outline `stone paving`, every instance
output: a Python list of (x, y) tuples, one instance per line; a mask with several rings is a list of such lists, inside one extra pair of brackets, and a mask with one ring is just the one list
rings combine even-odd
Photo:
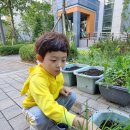
[[(28, 75), (28, 73), (27, 71), (29, 66), (33, 66), (33, 64), (25, 63), (20, 61), (20, 59), (18, 55), (14, 56), (8, 56), (0, 57), (0, 130), (29, 130), (29, 126), (26, 121), (24, 117), (21, 112), (22, 108), (21, 104), (23, 99), (24, 99), (24, 95), (22, 98), (19, 93), (23, 83), (26, 79)], [(124, 107), (122, 107), (120, 106), (107, 101), (98, 94), (96, 95), (92, 95), (79, 91), (75, 86), (71, 87), (68, 87), (77, 93), (77, 98), (76, 102), (73, 106), (71, 111), (79, 115), (85, 116), (85, 106), (86, 100), (88, 105), (89, 111), (89, 115), (90, 117), (92, 113), (96, 111), (105, 109), (111, 109), (109, 110), (115, 109), (123, 113), (129, 114), (130, 116), (130, 106)]]

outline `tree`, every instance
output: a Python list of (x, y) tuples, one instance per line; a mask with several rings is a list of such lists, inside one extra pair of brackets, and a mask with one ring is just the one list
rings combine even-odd
[(0, 14), (0, 27), (1, 37), (3, 45), (5, 45), (5, 36), (2, 23), (1, 16)]
[(17, 11), (21, 11), (25, 10), (26, 6), (27, 8), (27, 3), (30, 3), (32, 1), (30, 0), (1, 0), (0, 3), (0, 9), (3, 15), (5, 16), (9, 16), (11, 18), (11, 22), (12, 32), (13, 40), (14, 38), (16, 42), (17, 41), (17, 37), (15, 28), (14, 23), (14, 17), (13, 17), (15, 13), (13, 12)]
[(31, 31), (33, 35), (33, 39), (34, 39), (40, 35), (42, 33), (49, 31), (51, 31), (52, 27), (53, 29), (54, 22), (54, 18), (52, 14), (50, 13), (51, 7), (51, 5), (45, 2), (41, 3), (36, 1), (32, 1), (32, 2), (28, 7), (22, 14), (22, 21), (24, 25), (25, 23), (28, 28), (29, 31), (30, 29), (30, 33)]

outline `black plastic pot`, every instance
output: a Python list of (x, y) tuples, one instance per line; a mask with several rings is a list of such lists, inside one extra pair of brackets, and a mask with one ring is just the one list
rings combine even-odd
[(99, 86), (99, 90), (101, 94), (105, 99), (114, 103), (116, 103), (122, 106), (125, 106), (130, 105), (130, 92), (129, 94), (128, 89), (118, 86), (116, 86), (108, 85), (102, 82), (103, 80), (103, 78), (98, 80), (97, 79), (96, 84), (100, 85)]

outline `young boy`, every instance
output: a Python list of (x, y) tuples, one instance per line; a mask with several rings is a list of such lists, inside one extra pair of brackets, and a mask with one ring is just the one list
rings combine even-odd
[[(27, 93), (27, 96), (23, 102), (23, 113), (25, 116), (30, 125), (30, 130), (64, 130), (69, 126), (73, 126), (79, 128), (79, 123), (83, 125), (84, 125), (84, 130), (86, 125), (86, 120), (71, 113), (69, 111), (76, 99), (76, 95), (74, 92), (70, 92), (70, 90), (64, 87), (63, 88), (64, 80), (62, 74), (60, 71), (64, 66), (66, 62), (67, 57), (69, 53), (69, 44), (67, 38), (62, 34), (54, 32), (50, 32), (43, 35), (36, 41), (35, 47), (36, 53), (36, 57), (40, 64), (35, 66), (35, 67), (30, 68), (29, 73), (30, 73), (28, 78), (24, 84), (21, 90), (21, 95), (23, 95)], [(87, 127), (91, 130), (91, 124)]]

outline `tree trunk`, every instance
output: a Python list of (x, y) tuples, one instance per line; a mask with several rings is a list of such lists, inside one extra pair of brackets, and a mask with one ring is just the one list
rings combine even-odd
[(5, 45), (5, 37), (3, 28), (2, 24), (1, 15), (0, 16), (0, 25), (1, 37), (3, 45)]
[(66, 31), (65, 18), (65, 0), (63, 0), (62, 7), (62, 31), (66, 36)]
[(12, 7), (11, 0), (8, 0), (9, 14), (10, 12), (11, 19), (12, 33), (13, 38), (15, 41), (16, 42), (17, 42), (17, 38), (14, 25), (13, 12)]

